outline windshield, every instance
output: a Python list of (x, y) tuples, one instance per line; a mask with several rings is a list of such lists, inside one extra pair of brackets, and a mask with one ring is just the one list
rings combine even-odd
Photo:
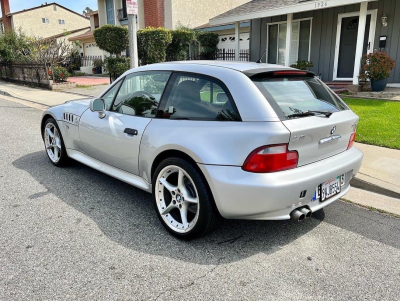
[(344, 102), (333, 93), (317, 78), (304, 76), (266, 77), (258, 76), (252, 79), (254, 83), (270, 103), (280, 117), (284, 119), (295, 117), (305, 117), (314, 115), (312, 114), (304, 114), (312, 111), (317, 111), (329, 113), (333, 113), (348, 109)]

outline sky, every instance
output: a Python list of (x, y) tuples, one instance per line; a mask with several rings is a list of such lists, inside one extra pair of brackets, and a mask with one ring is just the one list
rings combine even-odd
[(10, 4), (10, 12), (14, 12), (33, 7), (38, 6), (42, 4), (55, 2), (70, 9), (79, 13), (82, 13), (85, 8), (89, 7), (94, 10), (97, 10), (97, 0), (42, 0), (9, 0)]

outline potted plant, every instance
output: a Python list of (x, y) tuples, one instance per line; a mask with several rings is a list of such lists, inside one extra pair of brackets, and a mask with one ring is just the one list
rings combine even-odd
[(93, 62), (93, 68), (92, 70), (94, 74), (102, 74), (103, 61), (100, 57), (99, 59), (94, 59)]
[(371, 87), (374, 92), (380, 92), (385, 90), (390, 73), (395, 67), (396, 63), (386, 52), (380, 52), (376, 51), (374, 52), (363, 56), (362, 63), (362, 72), (359, 78), (361, 80), (370, 80), (371, 84)]

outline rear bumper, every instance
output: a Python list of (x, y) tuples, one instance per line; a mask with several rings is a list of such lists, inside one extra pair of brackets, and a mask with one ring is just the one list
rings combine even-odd
[[(350, 150), (318, 162), (287, 171), (265, 174), (256, 174), (243, 171), (241, 167), (206, 165), (199, 164), (211, 188), (218, 210), (223, 217), (231, 219), (278, 220), (290, 219), (289, 213), (299, 207), (307, 207), (313, 211), (319, 210), (345, 195), (350, 187), (349, 183), (359, 170), (362, 162), (363, 153), (353, 146)], [(315, 190), (318, 185), (345, 173), (345, 184), (342, 188), (341, 193), (323, 202), (312, 201)], [(304, 190), (308, 191), (304, 197), (300, 199), (300, 193)]]

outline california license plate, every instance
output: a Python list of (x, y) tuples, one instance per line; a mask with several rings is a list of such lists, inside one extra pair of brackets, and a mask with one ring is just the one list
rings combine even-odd
[(341, 188), (344, 184), (344, 175), (342, 175), (337, 177), (319, 185), (316, 190), (314, 195), (313, 200), (319, 200), (322, 202), (340, 193), (341, 192)]

